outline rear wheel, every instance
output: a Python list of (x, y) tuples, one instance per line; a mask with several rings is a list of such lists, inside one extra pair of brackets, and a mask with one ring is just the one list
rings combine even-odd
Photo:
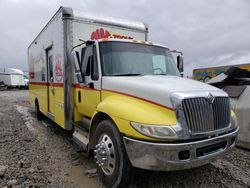
[(94, 157), (98, 166), (99, 173), (104, 185), (108, 187), (126, 187), (133, 176), (133, 169), (130, 163), (126, 153), (125, 148), (122, 141), (120, 133), (117, 131), (115, 126), (113, 122), (109, 120), (105, 120), (100, 122), (95, 132), (95, 144)]
[(39, 104), (37, 100), (35, 102), (35, 112), (37, 119), (37, 120), (41, 120), (43, 115), (42, 114), (40, 111)]

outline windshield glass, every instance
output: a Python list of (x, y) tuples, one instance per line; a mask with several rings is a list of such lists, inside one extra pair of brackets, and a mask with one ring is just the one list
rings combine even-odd
[(103, 76), (121, 76), (154, 75), (168, 75), (181, 76), (177, 68), (172, 55), (171, 54), (168, 49), (161, 47), (143, 44), (125, 42), (110, 41), (106, 42), (100, 42), (100, 53), (103, 72)]

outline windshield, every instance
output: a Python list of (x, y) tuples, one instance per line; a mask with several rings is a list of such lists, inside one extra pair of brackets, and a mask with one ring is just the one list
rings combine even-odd
[(100, 42), (100, 51), (102, 67), (104, 76), (123, 76), (154, 75), (168, 75), (181, 76), (177, 68), (172, 55), (171, 54), (168, 49), (161, 47), (143, 44), (125, 42), (110, 41), (106, 42)]

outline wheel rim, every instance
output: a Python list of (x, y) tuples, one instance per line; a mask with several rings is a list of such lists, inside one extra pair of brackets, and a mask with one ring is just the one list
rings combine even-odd
[(94, 153), (94, 157), (96, 160), (96, 162), (97, 164), (106, 175), (110, 175), (114, 172), (115, 166), (115, 151), (113, 143), (111, 139), (107, 134), (103, 134), (99, 139), (98, 142), (95, 147)]

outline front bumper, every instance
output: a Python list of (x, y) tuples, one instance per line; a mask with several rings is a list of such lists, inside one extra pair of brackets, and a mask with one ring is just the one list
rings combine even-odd
[(143, 169), (161, 171), (173, 171), (193, 168), (201, 166), (207, 164), (220, 157), (224, 155), (229, 151), (235, 146), (236, 137), (239, 130), (238, 128), (232, 132), (226, 134), (211, 138), (203, 140), (184, 143), (158, 143), (141, 141), (134, 139), (126, 137), (123, 138), (128, 157), (132, 165), (135, 167)]

